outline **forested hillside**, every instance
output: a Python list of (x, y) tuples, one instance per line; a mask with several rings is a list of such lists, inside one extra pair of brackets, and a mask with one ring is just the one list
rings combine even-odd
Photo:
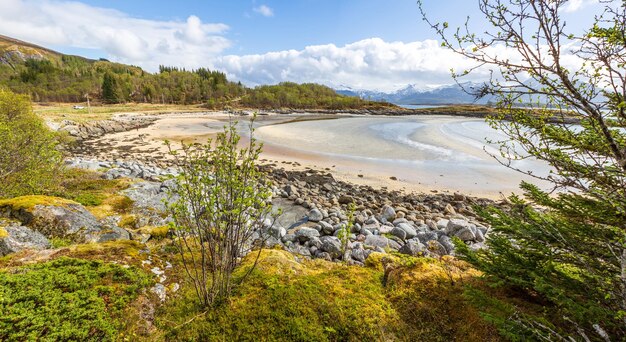
[(29, 94), (34, 102), (84, 102), (88, 98), (105, 103), (120, 103), (131, 102), (177, 104), (205, 104), (210, 108), (218, 108), (226, 106), (242, 106), (260, 108), (319, 108), (334, 109), (357, 108), (372, 105), (380, 106), (382, 104), (339, 95), (330, 88), (315, 84), (303, 84), (287, 83), (250, 89), (237, 82), (230, 82), (224, 73), (204, 68), (193, 70), (187, 70), (174, 67), (161, 66), (158, 73), (149, 73), (139, 67), (110, 62), (104, 59), (96, 60), (61, 54), (54, 51), (0, 35), (0, 86), (5, 86), (18, 93)]

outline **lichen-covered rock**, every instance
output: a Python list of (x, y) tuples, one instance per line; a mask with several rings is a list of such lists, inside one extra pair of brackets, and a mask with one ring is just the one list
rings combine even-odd
[(5, 217), (12, 218), (20, 221), (24, 225), (40, 233), (49, 238), (53, 237), (68, 238), (76, 242), (94, 242), (98, 241), (102, 226), (93, 214), (88, 211), (81, 205), (75, 202), (55, 197), (39, 196), (23, 196), (7, 200), (0, 201), (0, 214)]
[(47, 249), (51, 247), (50, 241), (40, 233), (34, 231), (27, 227), (23, 226), (18, 222), (12, 221), (0, 221), (0, 256), (2, 256), (28, 249), (33, 249), (38, 250)]

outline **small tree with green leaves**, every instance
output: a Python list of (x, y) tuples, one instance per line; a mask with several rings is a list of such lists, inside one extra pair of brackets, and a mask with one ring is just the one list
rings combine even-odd
[[(496, 323), (503, 334), (512, 339), (552, 340), (617, 341), (626, 339), (626, 130), (626, 0), (602, 0), (604, 11), (596, 16), (593, 25), (584, 31), (568, 25), (565, 18), (567, 0), (477, 0), (488, 26), (486, 32), (472, 32), (469, 24), (450, 33), (448, 23), (430, 24), (442, 38), (442, 45), (477, 63), (476, 68), (490, 68), (492, 77), (482, 86), (467, 90), (479, 97), (492, 95), (498, 99), (498, 114), (490, 119), (490, 124), (510, 138), (501, 142), (502, 156), (513, 156), (499, 159), (505, 166), (514, 167), (510, 159), (535, 158), (547, 162), (553, 170), (545, 176), (518, 169), (553, 185), (550, 192), (528, 183), (521, 184), (526, 197), (511, 196), (509, 210), (492, 208), (481, 211), (482, 216), (493, 225), (486, 250), (472, 251), (463, 244), (457, 244), (459, 254), (483, 271), (491, 284), (507, 287), (535, 302), (544, 303), (543, 312), (531, 314), (489, 296), (477, 295), (487, 318)], [(475, 68), (454, 73), (456, 79), (474, 73)], [(512, 53), (501, 54), (502, 48)]]
[(58, 171), (61, 167), (62, 156), (57, 147), (59, 143), (58, 135), (49, 130), (43, 121), (32, 112), (31, 103), (27, 96), (14, 94), (11, 91), (0, 89), (0, 197), (10, 197), (31, 194), (36, 194), (48, 191), (55, 182)]
[[(182, 173), (177, 177), (177, 186), (173, 193), (179, 199), (167, 205), (174, 219), (173, 225), (177, 236), (176, 243), (187, 274), (194, 286), (200, 302), (204, 306), (215, 305), (227, 299), (235, 286), (232, 274), (243, 258), (255, 248), (258, 248), (257, 261), (263, 246), (267, 221), (270, 217), (271, 209), (271, 188), (263, 173), (259, 171), (256, 164), (262, 147), (251, 135), (249, 143), (243, 148), (238, 147), (241, 138), (236, 129), (236, 123), (231, 122), (216, 138), (203, 145), (197, 144), (182, 144), (182, 151), (174, 150), (168, 142), (170, 151)], [(248, 273), (254, 269), (255, 263)], [(252, 123), (250, 129), (252, 134)]]
[(341, 229), (338, 235), (341, 243), (341, 249), (344, 262), (346, 262), (351, 259), (351, 249), (349, 248), (350, 244), (350, 237), (352, 230), (354, 226), (354, 214), (356, 209), (356, 205), (352, 202), (348, 204), (347, 210), (347, 221), (345, 225)]

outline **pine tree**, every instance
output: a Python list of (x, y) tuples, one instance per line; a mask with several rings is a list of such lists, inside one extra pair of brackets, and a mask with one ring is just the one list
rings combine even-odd
[[(568, 2), (563, 0), (478, 0), (479, 6), (492, 29), (482, 34), (459, 30), (449, 35), (447, 23), (430, 25), (442, 36), (444, 46), (493, 70), (492, 78), (482, 86), (466, 90), (478, 96), (495, 96), (498, 100), (498, 114), (489, 120), (493, 127), (507, 134), (509, 140), (501, 142), (503, 156), (513, 155), (511, 159), (535, 158), (547, 162), (553, 169), (549, 175), (529, 174), (552, 184), (554, 188), (547, 191), (528, 183), (522, 183), (525, 197), (511, 196), (509, 209), (490, 208), (481, 211), (482, 216), (493, 225), (485, 250), (473, 251), (457, 241), (459, 255), (483, 271), (490, 284), (502, 287), (544, 305), (541, 312), (530, 313), (478, 290), (471, 291), (487, 318), (497, 324), (503, 334), (512, 339), (609, 341), (626, 339), (626, 129), (626, 1), (604, 1), (604, 12), (597, 17), (593, 26), (583, 33), (570, 32), (561, 14)], [(502, 46), (516, 52), (515, 56), (493, 53), (493, 46)], [(577, 67), (566, 61), (568, 50), (583, 63)], [(472, 74), (473, 69), (454, 74), (458, 78)], [(510, 160), (501, 158), (502, 163), (511, 167)]]
[(103, 75), (102, 90), (102, 96), (103, 102), (112, 104), (120, 102), (120, 98), (118, 93), (118, 89), (117, 82), (115, 77), (112, 73), (108, 72)]

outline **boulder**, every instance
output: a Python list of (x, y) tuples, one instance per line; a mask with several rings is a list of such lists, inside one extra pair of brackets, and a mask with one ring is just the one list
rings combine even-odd
[(54, 237), (67, 238), (77, 242), (97, 242), (103, 228), (97, 219), (81, 205), (75, 202), (55, 197), (39, 196), (24, 196), (0, 201), (0, 214), (5, 217), (16, 219), (26, 226), (42, 234), (48, 238)]
[(311, 210), (310, 210), (308, 214), (307, 215), (309, 221), (313, 222), (317, 222), (321, 221), (324, 217), (322, 212), (319, 209), (315, 208)]
[(323, 234), (328, 235), (332, 235), (335, 230), (335, 228), (330, 224), (324, 221), (319, 221), (319, 225), (321, 226), (321, 230)]
[(104, 229), (99, 233), (98, 237), (97, 242), (104, 242), (116, 240), (129, 240), (130, 236), (129, 232), (122, 228), (115, 226), (108, 228)]
[(302, 243), (303, 243), (309, 240), (314, 237), (318, 237), (321, 235), (320, 234), (316, 229), (303, 227), (301, 228), (295, 232), (295, 237)]
[(30, 228), (20, 225), (19, 222), (14, 222), (2, 221), (0, 224), (0, 256), (1, 256), (27, 249), (32, 249), (39, 250), (51, 248), (50, 241), (40, 233), (32, 230)]
[(391, 231), (390, 234), (399, 238), (402, 240), (405, 240), (406, 238), (406, 232), (402, 229), (398, 227), (394, 227)]
[(341, 257), (342, 253), (341, 245), (341, 241), (336, 237), (332, 236), (324, 236), (320, 238), (322, 245), (321, 250), (330, 254), (333, 259), (337, 259)]
[(408, 240), (399, 250), (400, 253), (413, 256), (417, 256), (422, 255), (426, 251), (426, 247), (416, 239), (411, 239), (413, 240)]
[(470, 225), (468, 221), (460, 219), (452, 219), (448, 221), (446, 226), (444, 230), (446, 234), (450, 235), (450, 236), (454, 235), (460, 230), (463, 228), (469, 228)]
[(416, 237), (421, 243), (425, 244), (429, 241), (438, 239), (438, 237), (437, 233), (433, 232), (419, 232)]
[(435, 240), (433, 240), (428, 242), (427, 247), (430, 252), (437, 255), (442, 256), (448, 254), (448, 253), (445, 247), (439, 242)]
[(476, 237), (474, 233), (471, 229), (470, 227), (463, 227), (453, 234), (460, 239), (465, 242), (469, 241), (473, 241), (477, 238)]
[[(161, 213), (167, 211), (164, 202), (169, 197), (165, 187), (162, 187), (162, 183), (144, 181), (135, 183), (129, 188), (123, 191), (122, 194), (126, 195), (134, 202), (133, 206), (138, 209), (144, 210), (155, 211)], [(171, 201), (176, 200), (173, 197)]]
[(373, 235), (368, 235), (364, 241), (364, 245), (368, 246), (384, 248), (389, 248), (397, 250), (401, 247), (398, 243), (383, 236)]
[(439, 237), (438, 242), (443, 246), (444, 246), (447, 252), (447, 254), (453, 254), (454, 252), (455, 247), (450, 237), (446, 236), (447, 235), (443, 235)]
[(417, 233), (416, 231), (411, 224), (407, 223), (400, 223), (395, 227), (402, 229), (406, 234), (406, 238), (409, 239), (416, 237)]
[(386, 206), (383, 206), (381, 216), (384, 220), (392, 222), (396, 217), (396, 212), (394, 208), (388, 205), (384, 205)]

